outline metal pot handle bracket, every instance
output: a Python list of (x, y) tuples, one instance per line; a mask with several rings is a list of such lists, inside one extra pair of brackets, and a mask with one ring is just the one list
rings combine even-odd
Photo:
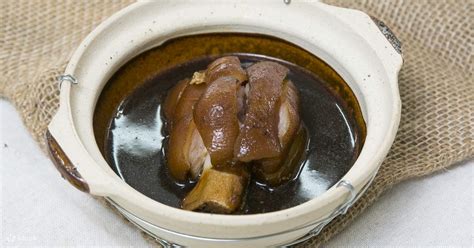
[(349, 193), (344, 203), (334, 210), (331, 214), (315, 223), (312, 223), (318, 225), (312, 230), (302, 237), (289, 243), (284, 244), (280, 247), (290, 247), (297, 244), (304, 242), (317, 235), (321, 232), (324, 227), (328, 224), (335, 218), (340, 215), (346, 214), (348, 210), (365, 192), (369, 187), (374, 179), (377, 172), (375, 172), (361, 190), (356, 194), (355, 189), (349, 181), (343, 180), (339, 181), (336, 187), (345, 187), (349, 192)]

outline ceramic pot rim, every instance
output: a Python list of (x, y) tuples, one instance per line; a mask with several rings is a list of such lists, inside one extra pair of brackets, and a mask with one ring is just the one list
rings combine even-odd
[[(286, 24), (277, 20), (259, 18), (257, 13), (251, 11), (258, 3), (239, 3), (238, 8), (249, 11), (247, 16), (231, 18), (232, 22), (227, 25), (221, 25), (226, 19), (217, 12), (231, 7), (217, 4), (210, 6), (204, 3), (196, 8), (205, 12), (216, 11), (205, 20), (195, 17), (185, 17), (186, 9), (181, 1), (175, 4), (163, 3), (138, 2), (118, 12), (97, 27), (81, 44), (73, 55), (64, 74), (72, 75), (78, 80), (78, 84), (62, 84), (60, 96), (60, 107), (49, 128), (51, 132), (79, 172), (89, 184), (91, 194), (109, 197), (131, 212), (138, 213), (144, 219), (174, 229), (186, 229), (185, 224), (176, 224), (176, 222), (206, 225), (215, 230), (223, 229), (220, 235), (224, 236), (232, 233), (233, 228), (268, 225), (286, 222), (288, 229), (302, 224), (305, 218), (319, 218), (326, 215), (343, 202), (349, 193), (345, 188), (333, 187), (320, 196), (307, 202), (285, 210), (255, 215), (220, 215), (190, 212), (167, 206), (148, 198), (125, 183), (114, 173), (100, 153), (94, 138), (92, 123), (92, 115), (101, 89), (115, 71), (130, 58), (171, 38), (197, 33), (214, 32), (234, 32), (238, 30), (251, 33), (263, 33), (281, 38), (313, 52), (333, 67), (350, 85), (358, 97), (367, 123), (367, 139), (361, 153), (355, 164), (342, 179), (351, 183), (358, 192), (377, 170), (387, 153), (394, 139), (400, 118), (400, 102), (397, 81), (398, 72), (402, 64), (401, 55), (396, 52), (368, 16), (362, 12), (329, 6), (318, 2), (308, 3), (294, 3), (291, 11), (300, 11), (302, 18), (312, 16), (308, 11), (330, 17), (328, 23), (321, 24), (344, 29), (338, 33), (355, 43), (349, 47), (339, 47), (329, 44), (332, 40), (317, 40), (302, 31), (285, 29)], [(147, 11), (154, 3), (178, 16), (182, 16), (182, 24), (161, 22), (162, 25), (176, 25), (173, 33), (169, 32), (174, 27), (167, 27), (138, 36), (133, 36), (135, 30), (122, 31), (120, 26), (130, 22), (129, 18), (136, 18), (140, 22), (145, 22)], [(110, 35), (130, 31), (136, 45), (124, 45), (124, 51), (112, 51), (102, 45), (113, 39)], [(88, 64), (94, 56), (101, 63), (107, 53), (117, 59), (106, 66), (102, 65), (92, 70), (93, 65)], [(362, 83), (363, 74), (355, 69), (358, 65), (360, 70), (370, 72), (372, 76)], [(352, 56), (360, 56), (361, 60), (360, 65), (351, 60)], [(87, 83), (87, 78), (99, 77), (99, 73), (101, 80)], [(289, 12), (284, 14), (295, 18), (295, 23), (303, 23), (294, 15)], [(350, 55), (343, 55), (338, 49), (348, 49)], [(283, 6), (271, 6), (278, 11), (285, 11)], [(379, 92), (389, 99), (382, 100), (376, 96)], [(192, 24), (197, 18), (201, 21), (201, 27)], [(158, 13), (164, 15), (158, 19), (166, 20), (168, 13)], [(357, 48), (363, 49), (366, 54), (358, 53)], [(272, 14), (262, 8), (263, 15)], [(136, 16), (138, 11), (143, 12), (143, 17)], [(373, 106), (376, 101), (380, 101), (380, 106)], [(157, 44), (156, 37), (161, 37), (161, 41)], [(383, 84), (380, 86), (373, 86), (369, 84)], [(265, 232), (273, 232), (270, 227)], [(322, 27), (313, 27), (314, 31)], [(127, 44), (130, 40), (122, 40)], [(341, 44), (348, 43), (341, 40)], [(326, 26), (324, 30), (331, 29)]]

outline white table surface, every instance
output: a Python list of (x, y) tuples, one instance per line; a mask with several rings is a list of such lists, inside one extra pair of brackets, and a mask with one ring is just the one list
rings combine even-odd
[[(47, 157), (42, 153), (24, 127), (13, 107), (4, 100), (0, 100), (0, 187), (1, 246), (131, 246), (142, 247), (151, 245), (142, 238), (139, 231), (119, 218), (108, 209), (89, 196), (75, 189), (62, 179)], [(325, 246), (330, 247), (379, 246), (453, 246), (472, 247), (474, 239), (474, 215), (473, 206), (474, 202), (473, 191), (474, 160), (453, 167), (441, 173), (415, 180), (408, 181), (391, 189), (346, 229)]]

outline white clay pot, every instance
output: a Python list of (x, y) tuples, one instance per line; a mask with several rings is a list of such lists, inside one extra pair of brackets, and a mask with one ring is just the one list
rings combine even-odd
[[(299, 242), (314, 235), (335, 216), (343, 213), (363, 192), (370, 183), (393, 143), (399, 122), (401, 106), (397, 82), (397, 76), (403, 62), (398, 41), (384, 24), (373, 19), (363, 12), (330, 6), (316, 1), (311, 2), (295, 0), (289, 4), (279, 1), (155, 1), (139, 2), (129, 6), (110, 17), (87, 36), (74, 53), (61, 79), (60, 107), (49, 127), (48, 140), (54, 160), (62, 175), (77, 187), (93, 195), (105, 197), (136, 225), (157, 238), (164, 244), (197, 247), (257, 247), (280, 246)], [(93, 126), (94, 109), (103, 87), (117, 70), (133, 57), (170, 39), (186, 35), (213, 32), (233, 32), (262, 34), (274, 36), (292, 43), (312, 53), (326, 62), (342, 76), (357, 97), (367, 128), (365, 143), (357, 160), (347, 174), (335, 185), (318, 197), (292, 208), (269, 213), (249, 215), (219, 215), (186, 211), (164, 205), (145, 196), (124, 182), (115, 174), (102, 155), (95, 140)], [(135, 42), (129, 42), (132, 36)]]

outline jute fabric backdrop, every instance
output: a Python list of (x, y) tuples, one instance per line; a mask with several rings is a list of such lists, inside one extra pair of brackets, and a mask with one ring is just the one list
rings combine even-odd
[[(371, 204), (385, 191), (394, 185), (410, 178), (423, 176), (474, 157), (474, 83), (473, 79), (474, 13), (474, 0), (325, 0), (328, 4), (358, 9), (382, 20), (395, 32), (403, 44), (404, 65), (399, 77), (399, 87), (403, 105), (400, 127), (394, 144), (373, 183), (364, 196), (343, 216), (338, 217), (323, 230), (320, 235), (299, 246), (304, 247), (317, 247), (338, 233)], [(44, 134), (47, 126), (58, 106), (58, 89), (56, 77), (62, 73), (75, 48), (92, 29), (109, 16), (132, 2), (113, 0), (102, 1), (2, 0), (0, 4), (0, 96), (12, 102), (22, 117), (25, 125), (41, 147), (45, 149)]]

